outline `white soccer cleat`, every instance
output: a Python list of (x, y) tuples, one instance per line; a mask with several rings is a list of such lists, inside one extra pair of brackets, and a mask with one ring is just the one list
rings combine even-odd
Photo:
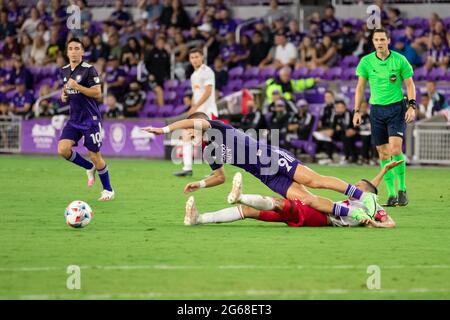
[(242, 191), (242, 183), (243, 185), (242, 178), (242, 174), (238, 171), (234, 176), (232, 185), (232, 189), (228, 196), (227, 200), (229, 204), (235, 204), (239, 202), (241, 197)]
[(193, 196), (190, 196), (186, 203), (185, 212), (184, 224), (187, 226), (190, 226), (199, 224), (198, 219), (199, 221), (199, 215), (197, 209), (195, 205), (195, 201)]
[(115, 196), (115, 192), (113, 191), (103, 190), (100, 198), (97, 199), (100, 201), (107, 201), (114, 200)]
[(88, 187), (92, 187), (94, 185), (95, 181), (95, 177), (96, 169), (94, 165), (93, 168), (89, 170), (86, 170), (87, 175), (88, 179), (88, 184), (87, 182)]

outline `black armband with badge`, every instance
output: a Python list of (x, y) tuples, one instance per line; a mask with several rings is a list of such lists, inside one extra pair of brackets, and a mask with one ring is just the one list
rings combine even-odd
[(408, 109), (411, 108), (413, 108), (415, 110), (417, 108), (416, 101), (415, 99), (410, 99), (408, 102)]

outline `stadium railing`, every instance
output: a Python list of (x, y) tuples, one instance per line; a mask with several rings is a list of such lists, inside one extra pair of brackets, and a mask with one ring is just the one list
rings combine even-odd
[(14, 116), (0, 116), (0, 153), (21, 153), (21, 118)]
[(435, 164), (450, 165), (450, 124), (444, 116), (440, 115), (432, 118), (430, 123), (430, 119), (418, 122), (415, 124), (414, 135), (414, 151), (413, 162), (419, 164)]

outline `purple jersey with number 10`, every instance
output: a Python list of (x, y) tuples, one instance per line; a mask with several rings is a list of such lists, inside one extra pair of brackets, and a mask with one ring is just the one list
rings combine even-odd
[[(98, 124), (101, 120), (101, 115), (98, 104), (96, 99), (85, 95), (74, 89), (67, 89), (68, 96), (68, 100), (70, 107), (70, 117), (69, 122), (73, 127), (84, 130)], [(71, 70), (70, 64), (65, 66), (61, 70), (61, 78), (65, 87), (70, 78), (74, 80), (83, 87), (91, 88), (90, 87), (102, 84), (96, 70), (93, 66), (85, 62), (82, 62), (76, 66), (74, 70)]]
[(273, 191), (285, 197), (287, 192), (293, 181), (295, 172), (297, 167), (300, 163), (290, 152), (281, 148), (258, 141), (242, 131), (235, 128), (220, 121), (209, 120), (211, 128), (206, 131), (209, 143), (204, 151), (204, 158), (213, 170), (219, 169), (225, 163), (241, 168), (253, 175), (261, 181)]

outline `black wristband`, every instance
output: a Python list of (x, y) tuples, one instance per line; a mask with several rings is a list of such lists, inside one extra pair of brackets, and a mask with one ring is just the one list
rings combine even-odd
[(354, 112), (355, 113), (359, 113), (360, 110), (359, 109), (355, 109)]
[(414, 99), (410, 99), (408, 102), (408, 108), (411, 107), (414, 109), (416, 109), (416, 100)]

